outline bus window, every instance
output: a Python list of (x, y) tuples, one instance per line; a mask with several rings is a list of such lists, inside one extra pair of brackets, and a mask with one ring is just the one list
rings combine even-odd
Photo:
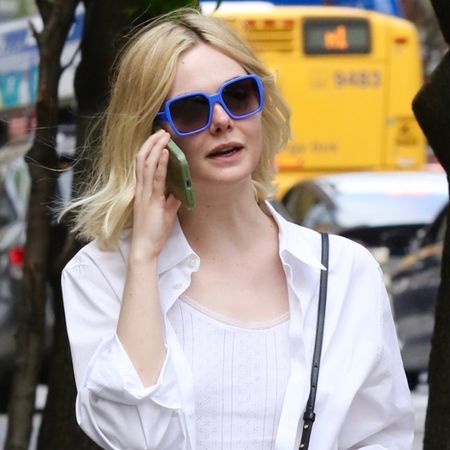
[(417, 32), (413, 24), (404, 19), (358, 8), (307, 6), (269, 6), (265, 4), (263, 9), (218, 10), (215, 14), (228, 22), (250, 44), (274, 75), (277, 83), (292, 112), (291, 123), (293, 138), (277, 157), (279, 192), (279, 198), (295, 183), (302, 179), (329, 172), (369, 170), (418, 169), (425, 163), (425, 140), (411, 110), (411, 102), (422, 83), (422, 70)]

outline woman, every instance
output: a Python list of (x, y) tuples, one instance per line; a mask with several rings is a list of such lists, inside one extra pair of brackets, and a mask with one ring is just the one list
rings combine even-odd
[[(91, 241), (66, 265), (62, 280), (66, 318), (78, 393), (76, 407), (78, 423), (91, 438), (105, 449), (274, 449), (293, 450), (299, 446), (307, 397), (316, 323), (319, 275), (325, 269), (320, 260), (320, 234), (284, 221), (265, 200), (273, 194), (272, 163), (275, 152), (286, 144), (289, 134), (289, 113), (274, 84), (274, 80), (249, 49), (225, 24), (188, 9), (164, 17), (142, 30), (122, 54), (104, 123), (100, 158), (91, 188), (70, 207), (77, 210), (75, 231)], [(386, 294), (378, 266), (365, 249), (341, 237), (330, 237), (329, 290), (315, 422), (310, 449), (410, 449), (413, 425), (411, 405)], [(173, 195), (164, 195), (170, 136), (183, 150), (189, 163), (197, 206), (189, 210)], [(152, 123), (163, 128), (151, 135)]]

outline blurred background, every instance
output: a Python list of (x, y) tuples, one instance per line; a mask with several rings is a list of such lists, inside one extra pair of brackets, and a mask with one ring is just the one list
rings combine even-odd
[[(427, 398), (427, 375), (435, 308), (440, 283), (443, 246), (448, 206), (448, 186), (446, 174), (434, 155), (413, 115), (410, 102), (439, 63), (447, 49), (430, 2), (426, 0), (362, 0), (306, 1), (236, 1), (200, 3), (203, 13), (216, 15), (229, 23), (248, 41), (275, 76), (276, 81), (292, 110), (292, 139), (276, 158), (278, 192), (272, 203), (284, 216), (301, 225), (346, 236), (369, 248), (383, 269), (396, 325), (405, 369), (417, 411), (417, 434), (414, 449), (420, 449)], [(37, 110), (40, 54), (29, 21), (40, 31), (44, 25), (37, 4), (30, 0), (0, 0), (0, 446), (6, 441), (7, 407), (11, 394), (20, 316), (18, 303), (23, 296), (25, 251), (30, 214), (30, 191), (32, 183), (25, 157), (40, 130)], [(67, 33), (60, 59), (62, 70), (58, 88), (58, 99), (52, 140), (43, 142), (56, 156), (53, 162), (55, 181), (50, 199), (40, 206), (46, 211), (54, 240), (62, 238), (53, 209), (72, 198), (73, 180), (83, 179), (71, 168), (83, 141), (80, 135), (80, 101), (73, 86), (85, 42), (86, 10), (80, 1)], [(36, 448), (41, 415), (46, 405), (47, 389), (54, 350), (54, 331), (60, 307), (51, 280), (58, 272), (52, 269), (45, 287), (46, 299), (43, 315), (43, 343), (39, 359), (37, 395), (33, 390), (34, 424), (29, 448)], [(64, 237), (57, 245), (50, 244), (48, 253), (51, 265), (62, 258)], [(52, 446), (42, 437), (38, 448), (70, 448)], [(129, 1), (131, 10), (139, 2)]]

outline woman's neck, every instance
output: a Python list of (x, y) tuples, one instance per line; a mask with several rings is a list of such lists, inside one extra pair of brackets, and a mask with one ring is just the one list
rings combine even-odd
[(217, 192), (221, 190), (197, 196), (197, 203), (194, 209), (190, 210), (181, 209), (179, 213), (180, 223), (187, 239), (194, 250), (201, 255), (213, 252), (226, 253), (243, 251), (268, 233), (273, 232), (276, 227), (272, 218), (268, 217), (261, 209), (254, 198), (253, 187), (237, 190), (233, 192)]

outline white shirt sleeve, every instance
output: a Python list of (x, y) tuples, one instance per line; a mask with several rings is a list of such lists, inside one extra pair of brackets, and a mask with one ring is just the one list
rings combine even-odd
[(388, 296), (382, 278), (381, 270), (378, 286), (373, 287), (379, 291), (379, 321), (380, 349), (376, 364), (356, 393), (343, 424), (344, 424), (339, 437), (339, 449), (358, 450), (410, 450), (413, 442), (414, 418), (411, 396), (408, 387), (399, 350), (396, 332)]
[(95, 264), (88, 260), (82, 263), (70, 264), (64, 269), (62, 277), (62, 286), (67, 327), (77, 388), (76, 414), (79, 425), (95, 442), (105, 449), (121, 450), (126, 449), (164, 449), (183, 448), (183, 443), (186, 439), (182, 422), (181, 405), (181, 398), (171, 357), (168, 350), (157, 384), (145, 388), (116, 334), (116, 328), (120, 310), (121, 300), (112, 287), (109, 281)]

